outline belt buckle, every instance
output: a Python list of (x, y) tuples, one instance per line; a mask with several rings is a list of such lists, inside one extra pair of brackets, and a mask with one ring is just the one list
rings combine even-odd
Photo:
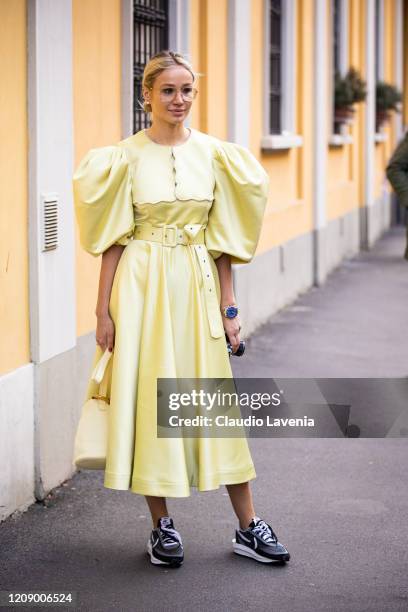
[[(176, 247), (177, 243), (177, 234), (178, 228), (176, 224), (170, 224), (168, 225), (164, 225), (163, 228), (162, 244), (166, 246)], [(170, 232), (174, 230), (174, 234), (172, 236), (173, 239), (170, 242), (169, 237), (169, 232)]]

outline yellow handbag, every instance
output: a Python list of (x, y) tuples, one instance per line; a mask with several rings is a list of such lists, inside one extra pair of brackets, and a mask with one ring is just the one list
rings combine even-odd
[(106, 464), (108, 425), (108, 414), (109, 398), (107, 397), (108, 377), (104, 376), (110, 358), (113, 353), (107, 348), (102, 356), (97, 363), (92, 373), (91, 378), (100, 384), (98, 395), (94, 395), (84, 403), (77, 429), (74, 443), (73, 464), (78, 468), (93, 470), (104, 470)]

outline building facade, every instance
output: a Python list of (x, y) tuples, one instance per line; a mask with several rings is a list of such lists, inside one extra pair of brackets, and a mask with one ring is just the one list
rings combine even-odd
[[(2, 467), (0, 491), (0, 520), (46, 496), (49, 490), (74, 474), (71, 465), (72, 446), (95, 343), (95, 309), (100, 262), (80, 249), (73, 208), (71, 179), (76, 165), (89, 148), (113, 144), (148, 125), (140, 106), (140, 84), (144, 65), (153, 53), (166, 47), (186, 54), (200, 75), (190, 126), (215, 136), (247, 146), (269, 172), (271, 188), (257, 254), (250, 265), (234, 266), (234, 282), (245, 336), (300, 293), (322, 282), (343, 259), (371, 246), (394, 220), (390, 189), (385, 180), (385, 165), (408, 123), (408, 51), (408, 0), (2, 0), (0, 7), (0, 68), (3, 89), (0, 97), (1, 149), (0, 176), (2, 187), (0, 258), (1, 262), (0, 459)], [(336, 72), (343, 76), (352, 65), (366, 81), (367, 99), (357, 105), (352, 123), (335, 123), (334, 100)], [(396, 85), (403, 93), (402, 113), (394, 113), (390, 121), (376, 130), (376, 83), (380, 80)]]

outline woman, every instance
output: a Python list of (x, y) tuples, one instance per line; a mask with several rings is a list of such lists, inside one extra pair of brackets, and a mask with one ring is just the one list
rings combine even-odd
[[(196, 95), (194, 85), (195, 75), (188, 61), (180, 54), (164, 51), (153, 57), (145, 67), (143, 82), (144, 110), (152, 114), (152, 126), (114, 145), (90, 150), (81, 161), (73, 177), (75, 205), (82, 247), (96, 257), (103, 252), (96, 312), (97, 319), (95, 364), (105, 349), (113, 350), (110, 383), (109, 435), (104, 484), (107, 488), (127, 490), (144, 495), (152, 515), (153, 527), (147, 546), (152, 564), (179, 566), (184, 560), (182, 539), (167, 511), (166, 497), (188, 497), (192, 485), (201, 491), (216, 489), (225, 483), (239, 523), (234, 544), (234, 552), (265, 562), (290, 560), (288, 552), (278, 541), (271, 527), (255, 514), (249, 483), (256, 475), (246, 438), (173, 438), (157, 436), (157, 378), (232, 378), (225, 333), (235, 353), (240, 343), (240, 323), (232, 284), (231, 263), (246, 263), (252, 259), (257, 245), (267, 194), (268, 176), (253, 155), (243, 147), (217, 139), (183, 125)], [(98, 391), (90, 380), (86, 398)]]

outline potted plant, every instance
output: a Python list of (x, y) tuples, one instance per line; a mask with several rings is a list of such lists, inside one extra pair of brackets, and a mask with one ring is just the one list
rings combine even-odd
[(390, 119), (391, 115), (390, 111), (400, 112), (399, 104), (402, 100), (402, 93), (393, 85), (379, 80), (376, 85), (376, 131), (378, 132), (383, 123), (384, 123)]
[(334, 100), (334, 119), (335, 127), (339, 127), (342, 123), (352, 123), (355, 110), (354, 104), (365, 100), (367, 94), (366, 87), (366, 83), (361, 77), (359, 72), (351, 66), (347, 73), (342, 77), (338, 71), (335, 75)]

